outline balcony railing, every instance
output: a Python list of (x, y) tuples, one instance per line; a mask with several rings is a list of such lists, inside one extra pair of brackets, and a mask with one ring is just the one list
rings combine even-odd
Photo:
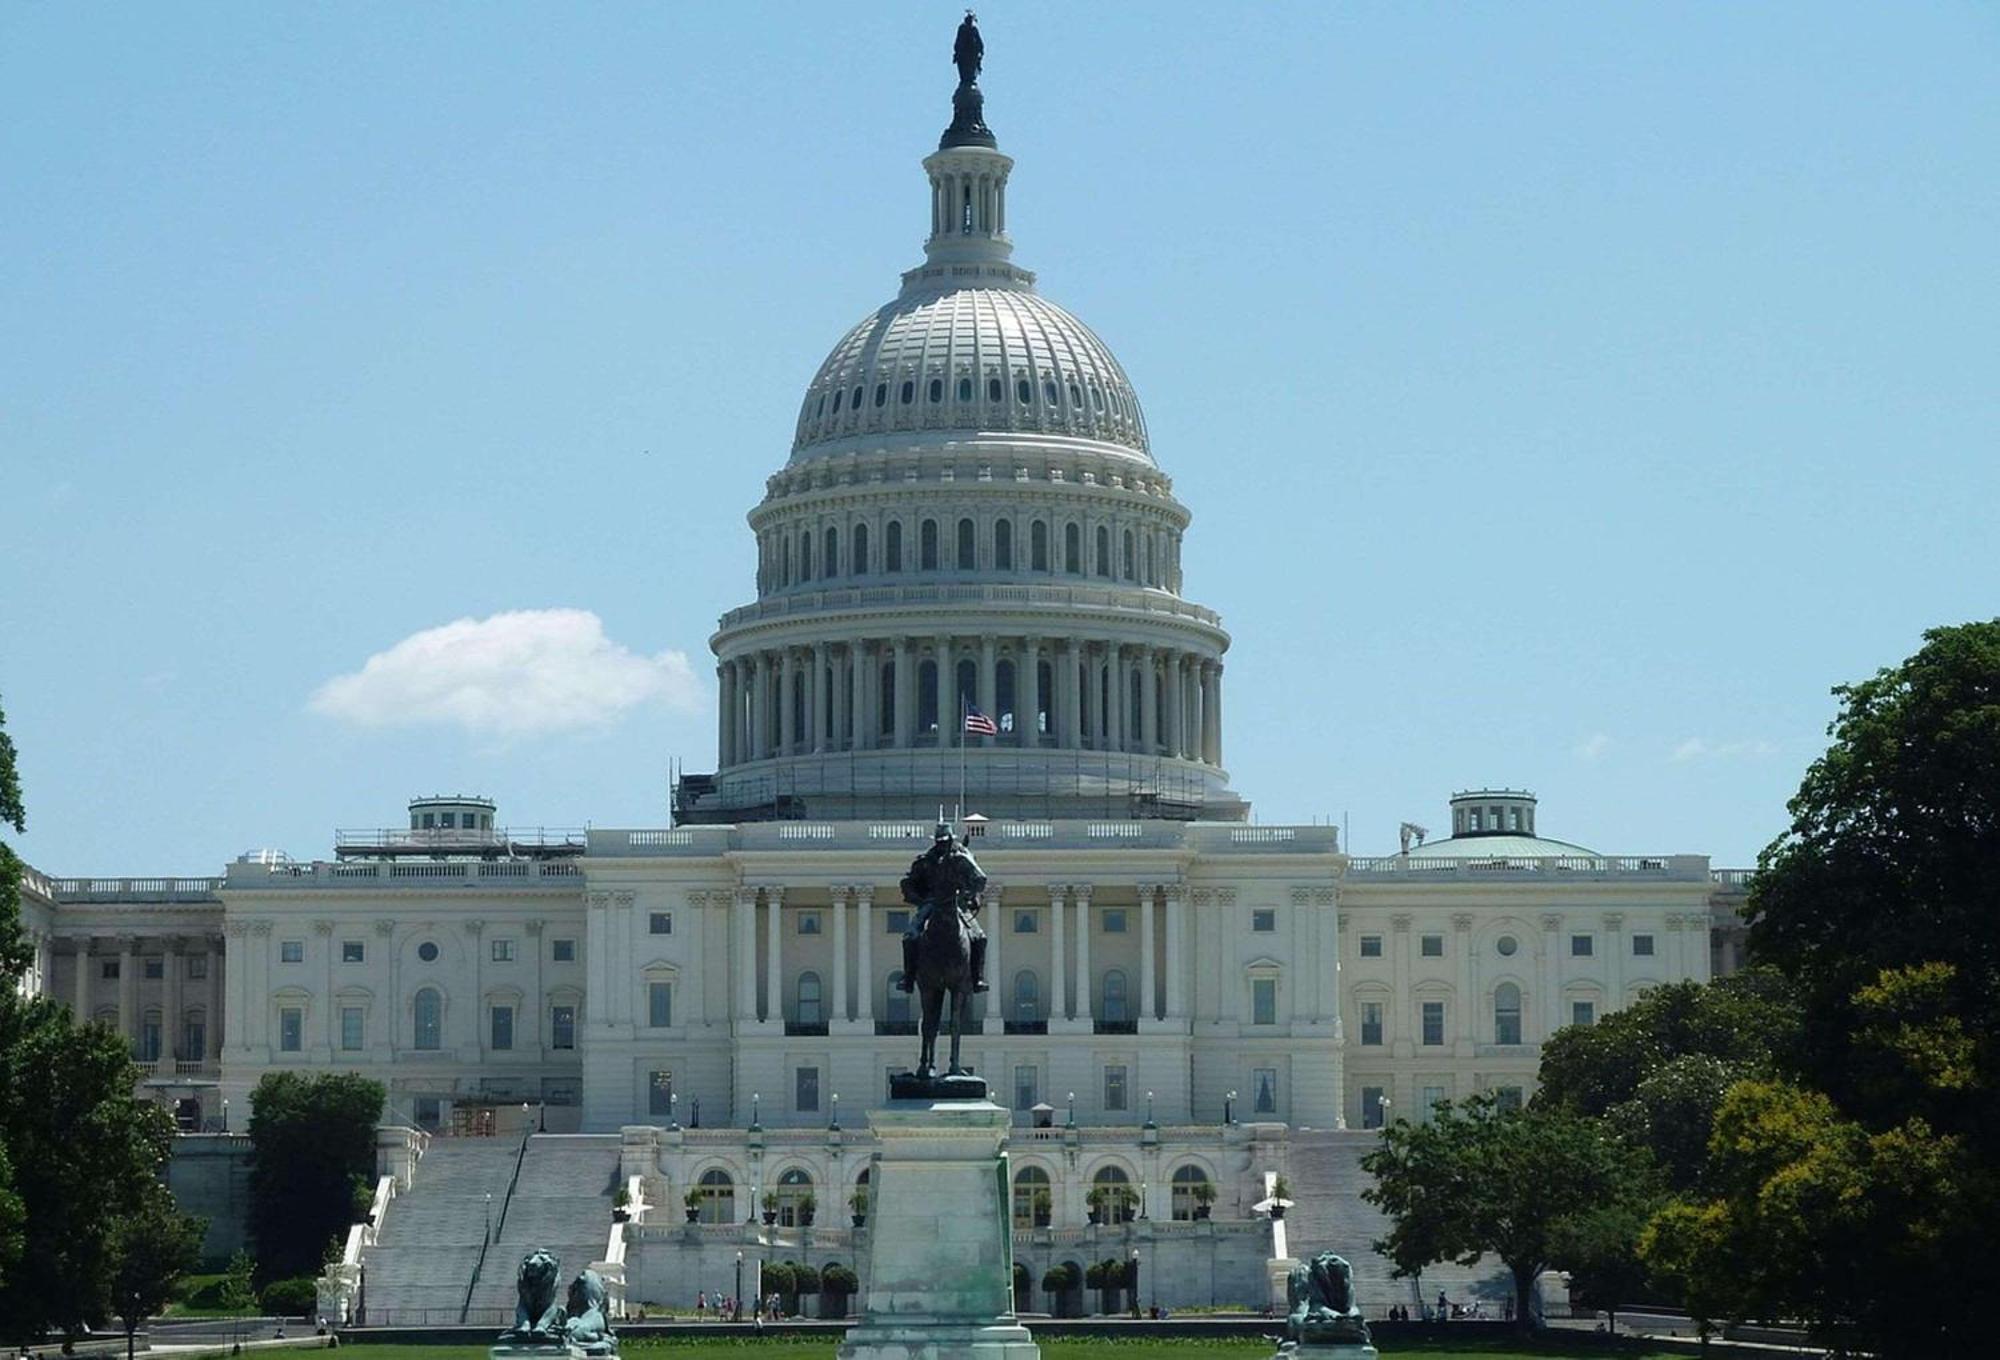
[(1448, 857), (1412, 855), (1355, 858), (1349, 863), (1349, 878), (1365, 877), (1373, 881), (1401, 878), (1424, 880), (1455, 878), (1463, 879), (1570, 880), (1625, 878), (1702, 882), (1711, 881), (1707, 857), (1695, 855), (1651, 856)]

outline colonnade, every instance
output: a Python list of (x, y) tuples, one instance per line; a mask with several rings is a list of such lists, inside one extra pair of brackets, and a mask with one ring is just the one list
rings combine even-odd
[[(1022, 962), (1010, 956), (1019, 945), (1007, 912), (1026, 906), (1048, 906), (1049, 966), (1041, 1019), (1093, 1024), (1093, 994), (1102, 995), (1101, 980), (1091, 963), (1091, 940), (1105, 902), (1090, 884), (1057, 883), (1045, 885), (987, 886), (982, 918), (987, 935), (986, 975), (991, 985), (985, 1030), (999, 1033), (1011, 1015), (1009, 980)], [(873, 1025), (878, 996), (901, 961), (897, 939), (877, 930), (874, 884), (830, 886), (827, 902), (800, 903), (795, 893), (791, 909), (829, 912), (832, 953), (824, 1019), (829, 1024)], [(799, 1017), (787, 1010), (788, 976), (784, 957), (786, 886), (742, 886), (735, 892), (732, 923), (735, 987), (731, 1015), (738, 1024), (781, 1024)], [(1180, 884), (1136, 884), (1135, 900), (1108, 904), (1135, 916), (1139, 947), (1138, 992), (1129, 1019), (1179, 1021), (1189, 1016), (1187, 897)], [(875, 957), (878, 935), (888, 942), (892, 955), (879, 966)], [(758, 916), (764, 919), (762, 959), (758, 958)]]
[[(91, 1020), (93, 1005), (103, 1003), (107, 989), (115, 999), (119, 1030), (138, 1052), (141, 1046), (143, 1017), (148, 1009), (158, 1009), (161, 1027), (158, 1062), (214, 1063), (220, 1057), (222, 1033), (221, 940), (211, 937), (195, 937), (206, 949), (190, 949), (188, 937), (168, 936), (159, 940), (160, 953), (148, 954), (144, 948), (147, 941), (138, 936), (118, 936), (115, 951), (96, 952), (94, 937), (76, 937), (70, 1001), (73, 1016), (81, 1023)], [(161, 976), (154, 983), (148, 1005), (141, 1005), (140, 992), (145, 961), (154, 958), (162, 959)], [(187, 1016), (198, 1007), (203, 1025), (200, 1052), (187, 1051), (185, 1028)], [(120, 964), (115, 982), (97, 976), (105, 962), (114, 959)], [(200, 977), (189, 979), (190, 960), (201, 959)]]
[(1221, 764), (1222, 662), (1201, 653), (1151, 644), (987, 635), (969, 638), (946, 633), (933, 637), (907, 635), (783, 646), (729, 657), (718, 664), (720, 764), (724, 768), (767, 758), (845, 751), (951, 748), (958, 743), (956, 710), (960, 697), (1004, 726), (998, 736), (969, 738), (974, 746), (1113, 751)]

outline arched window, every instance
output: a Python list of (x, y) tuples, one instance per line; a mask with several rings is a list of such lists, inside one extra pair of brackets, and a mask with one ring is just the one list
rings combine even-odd
[(832, 407), (832, 414), (838, 415), (842, 408), (845, 395), (844, 389), (835, 392)]
[(1106, 1223), (1131, 1222), (1136, 1213), (1137, 1192), (1133, 1189), (1130, 1176), (1124, 1169), (1115, 1165), (1101, 1167), (1092, 1178), (1092, 1189), (1086, 1201), (1094, 1202)]
[(910, 1023), (913, 1018), (912, 995), (901, 990), (899, 984), (902, 978), (902, 970), (895, 970), (888, 975), (884, 1005), (884, 1019), (896, 1023)]
[(959, 519), (957, 527), (957, 568), (962, 571), (971, 571), (976, 569), (976, 530), (973, 520), (968, 517)]
[(799, 1227), (805, 1225), (806, 1201), (813, 1198), (813, 1181), (804, 1169), (792, 1168), (781, 1174), (776, 1188), (778, 1219), (778, 1227)]
[(909, 405), (914, 401), (915, 381), (906, 379), (901, 385), (900, 394), (900, 402), (904, 405)]
[(1193, 1221), (1197, 1216), (1197, 1208), (1214, 1200), (1214, 1189), (1204, 1169), (1196, 1163), (1186, 1163), (1176, 1169), (1171, 1178), (1171, 1218), (1176, 1221)]
[(1048, 527), (1046, 521), (1036, 520), (1031, 523), (1031, 569), (1037, 571), (1045, 571), (1049, 569), (1049, 554)]
[(957, 399), (961, 402), (971, 402), (973, 395), (973, 380), (968, 376), (963, 376), (958, 380), (957, 391)]
[(792, 582), (792, 547), (789, 535), (783, 537), (781, 545), (781, 584), (788, 587)]
[(943, 395), (943, 381), (938, 378), (932, 378), (928, 385), (928, 399), (930, 403), (935, 404), (941, 402)]
[(822, 558), (822, 576), (829, 579), (839, 575), (838, 529), (834, 527), (829, 527), (824, 531)]
[(1040, 697), (1041, 708), (1039, 712), (1030, 714), (1029, 734), (1031, 743), (1038, 737), (1054, 730), (1055, 715), (1054, 704), (1053, 669), (1050, 663), (1038, 661), (1037, 666), (1039, 681), (1036, 692)]
[[(143, 1062), (157, 1062), (161, 1058), (163, 1029), (161, 1013), (155, 1009), (145, 1013), (141, 1020), (140, 1033), (137, 1045), (136, 1060)], [(173, 962), (170, 954), (169, 963)]]
[(895, 665), (892, 661), (884, 661), (880, 668), (880, 696), (878, 706), (878, 736), (893, 737), (895, 733), (896, 695)]
[(1122, 970), (1112, 969), (1104, 973), (1102, 982), (1103, 1018), (1108, 1021), (1119, 1022), (1129, 1020), (1128, 993), (1126, 975)]
[(858, 414), (863, 402), (864, 387), (860, 384), (856, 384), (852, 391), (850, 399), (850, 407)]
[[(958, 711), (977, 704), (977, 665), (970, 657), (959, 661), (955, 669), (956, 690), (954, 696), (954, 706)], [(947, 719), (953, 723), (958, 723), (958, 712), (953, 712)]]
[(928, 519), (922, 521), (920, 531), (920, 570), (933, 571), (937, 569), (939, 560), (938, 527), (936, 521)]
[(1128, 580), (1136, 579), (1136, 562), (1135, 538), (1132, 530), (1126, 529), (1123, 534), (1123, 577)]
[(1112, 567), (1109, 530), (1106, 526), (1099, 525), (1095, 531), (1095, 570), (1098, 577), (1108, 578), (1112, 577)]
[(712, 1224), (731, 1223), (735, 1221), (734, 1190), (733, 1180), (725, 1170), (711, 1169), (700, 1176), (696, 1188), (700, 1222)]
[(811, 530), (805, 530), (800, 533), (798, 553), (799, 572), (798, 577), (801, 583), (810, 581), (813, 577), (813, 546)]
[(1152, 536), (1148, 535), (1144, 543), (1144, 584), (1151, 586), (1158, 584), (1156, 565), (1156, 549), (1155, 542)]
[(824, 1021), (821, 981), (818, 972), (808, 971), (801, 974), (797, 980), (796, 999), (796, 1020), (803, 1024), (818, 1024)]
[(877, 384), (874, 394), (874, 405), (878, 408), (882, 407), (886, 402), (888, 390), (888, 384), (885, 380)]
[(1019, 1022), (1034, 1022), (1041, 1019), (1039, 978), (1032, 970), (1023, 969), (1016, 973), (1013, 981), (1012, 998), (1012, 1018)]
[(413, 1008), (413, 1047), (420, 1051), (435, 1051), (441, 1048), (441, 1023), (442, 1001), (438, 990), (425, 986), (415, 993)]
[(1073, 575), (1082, 573), (1080, 527), (1072, 521), (1064, 526), (1064, 571)]
[(1017, 380), (1016, 395), (1019, 403), (1024, 406), (1031, 404), (1033, 395), (1031, 386), (1027, 377), (1022, 377)]
[(900, 522), (892, 520), (888, 525), (885, 534), (885, 549), (884, 572), (899, 572), (903, 569), (902, 558), (902, 530)]
[(998, 404), (1003, 400), (1003, 388), (1001, 379), (996, 375), (988, 378), (987, 389), (987, 399), (989, 403)]
[(1494, 1019), (1495, 1043), (1501, 1045), (1517, 1045), (1521, 1043), (1521, 1020), (1522, 1006), (1520, 988), (1511, 982), (1503, 982), (1496, 989), (1494, 995)]
[(995, 672), (994, 718), (1003, 735), (1019, 732), (1022, 726), (1016, 715), (1017, 700), (1016, 667), (1012, 659), (1001, 659), (996, 663)]
[(1052, 1189), (1049, 1174), (1040, 1167), (1024, 1166), (1016, 1173), (1013, 1180), (1012, 1203), (1013, 1228), (1023, 1229), (1049, 1226), (1052, 1207)]
[(867, 574), (869, 570), (869, 530), (867, 525), (859, 524), (853, 529), (851, 550), (852, 556), (850, 574), (858, 576)]
[(994, 527), (994, 566), (996, 570), (1009, 570), (1013, 569), (1012, 552), (1012, 522), (1003, 518), (996, 521)]
[(935, 660), (927, 660), (918, 664), (918, 676), (916, 726), (918, 733), (930, 732), (939, 726), (939, 697), (938, 666)]

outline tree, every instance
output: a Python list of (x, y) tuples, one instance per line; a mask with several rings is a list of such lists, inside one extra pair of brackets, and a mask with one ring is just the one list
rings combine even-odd
[(133, 1096), (135, 1073), (126, 1039), (103, 1025), (73, 1025), (66, 1008), (46, 998), (22, 999), (13, 987), (0, 987), (0, 1120), (0, 1145), (8, 1150), (25, 1219), (20, 1257), (0, 1286), (0, 1334), (16, 1338), (37, 1337), (53, 1326), (70, 1335), (104, 1321), (111, 1313), (112, 1225), (138, 1210), (158, 1188), (158, 1174), (169, 1152), (173, 1125), (163, 1109)]
[(1533, 1285), (1542, 1271), (1555, 1265), (1569, 1219), (1651, 1194), (1651, 1172), (1644, 1157), (1623, 1145), (1595, 1123), (1549, 1107), (1502, 1110), (1493, 1096), (1480, 1094), (1459, 1102), (1439, 1102), (1428, 1125), (1396, 1121), (1361, 1163), (1376, 1181), (1362, 1196), (1392, 1218), (1391, 1234), (1373, 1246), (1393, 1261), (1397, 1276), (1414, 1274), (1435, 1261), (1450, 1260), (1469, 1265), (1487, 1252), (1499, 1257), (1513, 1277), (1519, 1322), (1534, 1326)]
[(1652, 1203), (1636, 1197), (1588, 1209), (1559, 1220), (1551, 1233), (1552, 1263), (1569, 1274), (1571, 1299), (1607, 1314), (1611, 1332), (1616, 1330), (1617, 1314), (1624, 1305), (1645, 1300), (1649, 1293), (1650, 1274), (1637, 1248), (1651, 1215)]
[(137, 1329), (167, 1303), (179, 1278), (197, 1264), (206, 1223), (200, 1219), (179, 1213), (168, 1190), (156, 1183), (134, 1208), (113, 1222), (111, 1236), (112, 1273), (111, 1290), (113, 1311), (124, 1322), (128, 1360), (132, 1360)]
[[(0, 841), (0, 982), (13, 983), (34, 963), (34, 952), (20, 927), (20, 883), (23, 865), (4, 841)], [(0, 709), (0, 824), (11, 826), (18, 835), (25, 832), (26, 812), (18, 773), (16, 748), (6, 731), (4, 709)]]
[(250, 1229), (257, 1248), (257, 1283), (319, 1273), (329, 1248), (366, 1209), (374, 1165), (374, 1132), (386, 1095), (380, 1083), (352, 1074), (268, 1072), (252, 1092)]

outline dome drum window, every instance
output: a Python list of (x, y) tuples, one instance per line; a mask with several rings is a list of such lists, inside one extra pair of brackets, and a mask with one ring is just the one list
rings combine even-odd
[(907, 406), (914, 401), (915, 387), (914, 381), (906, 379), (901, 385), (900, 394), (900, 403)]

